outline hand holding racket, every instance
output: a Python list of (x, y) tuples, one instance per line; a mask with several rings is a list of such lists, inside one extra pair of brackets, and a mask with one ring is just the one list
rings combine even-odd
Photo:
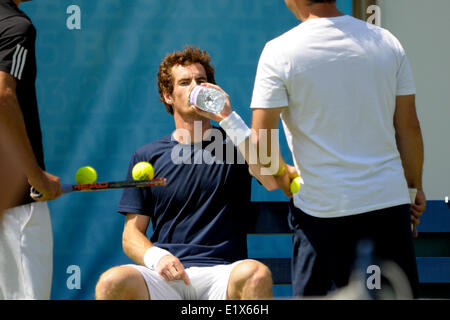
[(28, 177), (28, 181), (30, 185), (35, 186), (43, 191), (39, 196), (40, 197), (35, 197), (34, 194), (30, 193), (31, 197), (38, 201), (46, 201), (53, 200), (57, 198), (61, 195), (60, 185), (60, 181), (59, 177), (53, 175), (45, 171), (41, 170), (39, 173)]

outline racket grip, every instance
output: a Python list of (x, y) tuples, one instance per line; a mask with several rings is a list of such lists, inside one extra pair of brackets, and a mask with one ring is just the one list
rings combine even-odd
[(73, 191), (73, 185), (69, 184), (61, 184), (61, 190), (62, 194), (69, 193)]

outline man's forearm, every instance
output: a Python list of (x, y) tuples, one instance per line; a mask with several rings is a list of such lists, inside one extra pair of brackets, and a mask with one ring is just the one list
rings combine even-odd
[(270, 174), (277, 175), (284, 166), (285, 162), (281, 154), (279, 143), (279, 133), (278, 124), (281, 112), (286, 107), (282, 107), (278, 108), (258, 109), (253, 109), (252, 126), (253, 133), (252, 138), (253, 143), (257, 146), (257, 156), (260, 161), (262, 166), (264, 166), (266, 172), (270, 171)]
[(123, 248), (128, 257), (132, 259), (136, 264), (142, 265), (152, 270), (157, 271), (157, 267), (159, 262), (163, 257), (169, 255), (173, 255), (168, 251), (153, 245), (146, 235), (138, 231), (130, 232), (125, 231), (123, 238)]
[(143, 234), (139, 232), (124, 232), (123, 237), (123, 249), (126, 255), (131, 259), (137, 264), (144, 265), (144, 256), (146, 252), (149, 248), (153, 246), (149, 239)]
[(279, 175), (283, 169), (285, 162), (282, 156), (280, 151), (280, 147), (278, 141), (278, 129), (258, 129), (258, 134), (254, 129), (252, 137), (252, 144), (254, 145), (256, 156), (258, 159), (258, 163), (261, 167), (261, 171), (264, 175), (268, 175), (272, 176)]
[(422, 189), (422, 175), (424, 156), (424, 150), (420, 123), (417, 115), (415, 103), (415, 95), (408, 95), (404, 96), (397, 96), (396, 101), (396, 106), (394, 116), (394, 120), (395, 136), (403, 167), (406, 180), (409, 188)]
[(422, 177), (424, 157), (424, 152), (423, 141), (420, 127), (413, 127), (396, 134), (397, 145), (401, 158), (406, 180), (409, 188), (413, 188), (422, 189)]
[(25, 175), (30, 178), (40, 174), (41, 170), (38, 165), (26, 131), (23, 116), (16, 97), (14, 93), (8, 93), (0, 95), (0, 127), (1, 143), (5, 150), (8, 150), (9, 156), (17, 162)]
[(255, 135), (245, 124), (235, 111), (226, 119), (220, 122), (220, 124), (225, 130), (249, 166), (251, 174), (269, 191), (277, 189), (278, 185), (272, 175), (266, 173), (265, 170), (268, 171), (261, 162), (258, 153), (257, 139), (255, 139)]

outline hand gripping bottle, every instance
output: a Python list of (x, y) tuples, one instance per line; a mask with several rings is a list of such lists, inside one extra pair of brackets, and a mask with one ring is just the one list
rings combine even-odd
[(209, 87), (203, 86), (195, 86), (192, 90), (189, 97), (189, 102), (191, 105), (195, 105), (201, 110), (213, 113), (220, 113), (225, 105), (226, 99), (226, 95), (221, 91), (217, 89)]

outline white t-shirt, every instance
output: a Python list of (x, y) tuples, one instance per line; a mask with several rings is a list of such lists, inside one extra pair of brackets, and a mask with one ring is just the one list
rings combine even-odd
[(308, 20), (266, 44), (259, 61), (252, 99), (251, 108), (264, 108), (289, 107), (280, 115), (295, 165), (305, 182), (294, 198), (295, 205), (308, 214), (318, 217), (337, 217), (351, 215), (409, 203), (408, 189), (396, 143), (393, 121), (396, 96), (415, 94), (415, 86), (410, 66), (400, 42), (388, 31), (349, 16)]

